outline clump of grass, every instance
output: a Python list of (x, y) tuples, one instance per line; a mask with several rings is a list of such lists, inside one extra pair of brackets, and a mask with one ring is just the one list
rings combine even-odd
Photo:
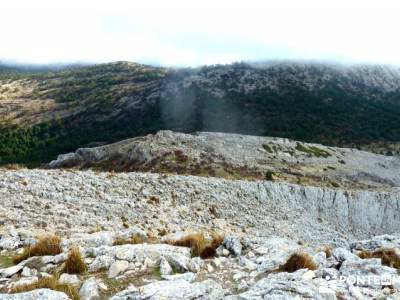
[(71, 248), (67, 258), (65, 262), (64, 271), (65, 272), (71, 274), (81, 274), (87, 271), (87, 267), (82, 256), (78, 247), (76, 246), (75, 246)]
[(197, 233), (192, 233), (178, 240), (174, 241), (167, 241), (167, 243), (175, 246), (179, 246), (191, 248), (193, 256), (199, 256), (204, 259), (214, 257), (216, 254), (216, 250), (222, 243), (224, 239), (223, 235), (219, 235), (215, 234), (213, 235), (211, 240), (207, 240), (203, 232)]
[(262, 147), (268, 152), (272, 154), (273, 152), (272, 148), (267, 144), (263, 144)]
[(156, 196), (151, 196), (147, 202), (148, 203), (153, 205), (157, 205), (160, 204), (160, 198)]
[(20, 293), (27, 292), (38, 289), (49, 289), (65, 293), (70, 299), (75, 300), (80, 300), (79, 293), (77, 289), (71, 285), (67, 284), (62, 284), (59, 282), (57, 277), (42, 277), (37, 281), (29, 284), (18, 286), (10, 290), (10, 293)]
[(328, 258), (332, 256), (332, 247), (327, 246), (323, 248), (323, 252), (325, 252), (326, 256), (326, 258)]
[(324, 150), (314, 146), (311, 146), (307, 147), (302, 144), (298, 142), (297, 141), (295, 149), (301, 152), (307, 153), (311, 155), (311, 156), (313, 155), (317, 157), (322, 157), (326, 158), (332, 155), (328, 152)]
[(400, 257), (395, 250), (396, 249), (386, 248), (382, 248), (374, 251), (363, 251), (359, 253), (358, 254), (359, 257), (363, 259), (376, 258), (381, 258), (382, 264), (393, 268), (400, 269)]
[(62, 239), (56, 235), (51, 234), (47, 234), (40, 237), (38, 241), (34, 245), (26, 247), (21, 254), (16, 255), (12, 257), (13, 263), (17, 264), (25, 260), (30, 257), (37, 256), (56, 255), (61, 253), (62, 249), (60, 244)]
[(273, 171), (269, 170), (265, 173), (265, 179), (269, 181), (274, 181), (274, 179), (275, 173)]
[(188, 161), (188, 156), (184, 154), (185, 153), (181, 150), (175, 150), (174, 153), (176, 162), (179, 163), (184, 163)]
[(142, 236), (136, 235), (135, 235), (130, 238), (127, 239), (117, 238), (113, 241), (113, 245), (115, 246), (119, 245), (132, 244), (140, 244), (145, 242), (145, 241)]
[(0, 269), (3, 268), (9, 267), (13, 265), (13, 262), (12, 257), (8, 256), (6, 256), (0, 255)]
[(289, 258), (286, 262), (286, 263), (279, 267), (278, 271), (291, 273), (296, 271), (300, 269), (304, 269), (315, 270), (317, 269), (317, 265), (316, 265), (311, 257), (311, 256), (306, 253), (293, 253)]
[(167, 243), (171, 244), (175, 246), (187, 247), (192, 249), (192, 254), (195, 256), (199, 256), (206, 246), (206, 242), (205, 238), (204, 233), (200, 232), (201, 233), (192, 233), (180, 239), (175, 241), (169, 242)]

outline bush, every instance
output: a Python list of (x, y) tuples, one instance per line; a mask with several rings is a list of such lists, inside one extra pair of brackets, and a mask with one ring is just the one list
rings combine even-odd
[(67, 284), (63, 284), (59, 283), (58, 278), (54, 277), (41, 277), (38, 281), (31, 283), (15, 287), (15, 288), (11, 289), (10, 293), (20, 293), (27, 292), (38, 289), (49, 289), (65, 293), (70, 299), (75, 300), (80, 300), (79, 294), (76, 288), (71, 285)]
[(382, 264), (393, 268), (400, 269), (400, 257), (397, 253), (395, 249), (387, 248), (381, 248), (383, 249), (378, 249), (374, 251), (363, 251), (359, 253), (358, 254), (359, 257), (363, 259), (376, 258), (381, 258)]
[(315, 270), (317, 269), (317, 265), (316, 265), (311, 257), (311, 256), (306, 253), (293, 253), (289, 258), (284, 265), (283, 265), (279, 267), (279, 271), (283, 272), (287, 272), (291, 273), (296, 271), (300, 269), (304, 269)]
[(216, 254), (216, 250), (222, 243), (224, 239), (224, 236), (219, 234), (213, 234), (211, 240), (206, 240), (204, 233), (200, 232), (201, 233), (193, 233), (188, 235), (184, 237), (179, 240), (173, 241), (167, 241), (167, 243), (175, 246), (179, 246), (191, 248), (193, 256), (199, 256), (204, 259), (214, 257)]
[(87, 267), (82, 256), (78, 247), (74, 246), (70, 250), (67, 260), (65, 262), (64, 272), (71, 274), (79, 274), (83, 273), (87, 271)]
[(117, 245), (134, 244), (140, 244), (145, 242), (145, 241), (141, 236), (137, 235), (136, 235), (128, 239), (125, 239), (117, 238), (113, 241), (113, 245), (115, 246)]
[(61, 241), (60, 237), (51, 234), (47, 234), (39, 238), (39, 240), (32, 246), (27, 247), (23, 250), (22, 254), (17, 255), (12, 258), (15, 265), (20, 262), (25, 260), (30, 257), (37, 256), (42, 256), (51, 255), (53, 256), (62, 253), (61, 244), (60, 246)]

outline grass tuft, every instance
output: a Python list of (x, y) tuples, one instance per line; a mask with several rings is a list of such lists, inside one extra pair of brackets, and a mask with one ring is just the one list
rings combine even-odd
[(62, 252), (61, 244), (60, 246), (61, 241), (60, 237), (52, 234), (48, 234), (40, 237), (38, 241), (34, 245), (26, 247), (21, 254), (16, 255), (12, 257), (13, 263), (17, 264), (25, 260), (30, 257), (37, 256), (56, 255)]
[(363, 251), (359, 253), (358, 254), (359, 257), (363, 259), (376, 258), (381, 258), (382, 264), (393, 268), (400, 269), (400, 257), (395, 250), (396, 249), (386, 248), (382, 248), (374, 251)]
[(212, 239), (207, 241), (203, 232), (198, 233), (191, 233), (184, 237), (179, 240), (173, 241), (167, 241), (167, 243), (175, 246), (179, 246), (191, 248), (193, 256), (199, 256), (202, 258), (208, 258), (215, 257), (216, 253), (216, 249), (221, 245), (224, 239), (224, 235), (216, 234), (212, 235)]
[(65, 262), (64, 272), (71, 274), (81, 274), (86, 272), (87, 271), (87, 267), (82, 256), (78, 247), (76, 246), (75, 246), (70, 249), (70, 251), (66, 261)]
[(28, 284), (15, 287), (15, 288), (11, 289), (10, 293), (20, 293), (27, 292), (38, 289), (49, 289), (65, 293), (70, 299), (75, 300), (80, 300), (79, 293), (77, 289), (71, 285), (67, 284), (62, 284), (59, 282), (57, 277), (42, 277), (37, 281), (33, 283)]
[(306, 253), (293, 253), (289, 258), (284, 265), (280, 266), (278, 270), (278, 271), (291, 273), (296, 271), (300, 269), (304, 269), (315, 270), (317, 269), (317, 265), (316, 265), (311, 257), (311, 256)]
[(141, 244), (145, 242), (145, 241), (142, 237), (138, 235), (134, 235), (134, 236), (128, 239), (117, 238), (113, 241), (113, 245), (115, 246), (129, 244)]

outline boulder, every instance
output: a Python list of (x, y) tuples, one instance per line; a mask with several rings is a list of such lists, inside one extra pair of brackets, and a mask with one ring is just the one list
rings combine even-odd
[(99, 286), (95, 277), (92, 277), (84, 281), (79, 291), (79, 293), (81, 300), (96, 300), (100, 298), (99, 287)]
[(128, 269), (129, 265), (129, 262), (127, 261), (122, 260), (118, 260), (112, 264), (108, 272), (108, 278), (113, 278), (124, 272)]
[(169, 275), (173, 273), (173, 271), (167, 260), (163, 257), (161, 257), (160, 264), (160, 274), (163, 275)]
[(224, 300), (243, 300), (266, 299), (324, 299), (319, 295), (318, 286), (314, 281), (302, 277), (308, 271), (304, 270), (300, 270), (293, 273), (274, 273), (259, 281), (254, 285), (249, 288), (249, 290), (238, 295), (227, 296)]
[(339, 263), (341, 263), (345, 261), (360, 261), (361, 259), (356, 255), (348, 250), (344, 248), (335, 248), (332, 252), (332, 257), (336, 259)]
[(81, 283), (81, 281), (77, 275), (73, 274), (70, 274), (64, 273), (59, 277), (59, 282), (62, 284), (68, 284), (76, 286), (79, 286)]
[(240, 256), (242, 251), (242, 246), (240, 240), (236, 237), (232, 236), (228, 236), (224, 239), (223, 244), (227, 250), (229, 250), (233, 255)]
[(160, 281), (148, 284), (139, 288), (133, 287), (128, 288), (128, 289), (116, 294), (111, 300), (139, 300), (143, 299), (150, 300), (157, 300), (161, 299), (166, 300), (214, 300), (223, 299), (224, 292), (221, 286), (214, 281), (209, 279), (201, 282), (191, 283), (182, 279), (176, 279), (178, 280), (166, 281)]
[(31, 291), (22, 293), (12, 294), (0, 294), (0, 299), (3, 300), (39, 300), (37, 299), (44, 300), (70, 300), (70, 298), (64, 293), (47, 289), (38, 289)]
[(3, 277), (10, 277), (15, 274), (22, 270), (23, 268), (23, 266), (21, 265), (16, 265), (4, 269), (0, 269), (0, 278)]
[(101, 232), (97, 232), (90, 234), (85, 233), (81, 234), (76, 234), (69, 239), (63, 241), (62, 243), (62, 247), (67, 250), (68, 249), (73, 245), (78, 245), (84, 248), (96, 247), (105, 246), (112, 246), (113, 244), (113, 235), (111, 232), (105, 231), (99, 231)]

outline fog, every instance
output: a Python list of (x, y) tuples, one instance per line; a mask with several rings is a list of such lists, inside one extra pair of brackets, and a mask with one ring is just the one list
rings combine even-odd
[(397, 15), (400, 7), (398, 1), (381, 0), (325, 1), (315, 0), (293, 1), (263, 1), (259, 0), (237, 1), (214, 1), (208, 0), (199, 2), (174, 0), (168, 1), (133, 1), (117, 0), (113, 1), (43, 0), (32, 1), (16, 0), (3, 0), (1, 4), (0, 31), (2, 41), (0, 49), (0, 61), (35, 64), (96, 63), (125, 60), (169, 66), (196, 66), (205, 64), (228, 63), (235, 61), (252, 61), (274, 59), (294, 59), (327, 61), (345, 63), (371, 63), (400, 64), (400, 41), (397, 37), (400, 20)]

